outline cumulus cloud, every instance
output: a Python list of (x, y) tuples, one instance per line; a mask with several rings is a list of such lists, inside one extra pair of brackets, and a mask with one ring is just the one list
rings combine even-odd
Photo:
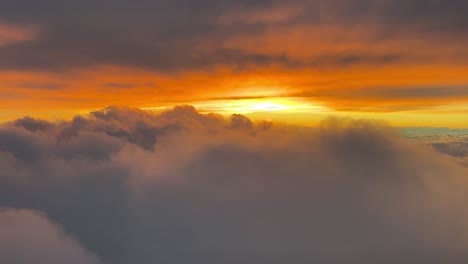
[(0, 130), (0, 206), (41, 211), (106, 263), (329, 263), (466, 263), (468, 259), (468, 212), (466, 208), (468, 185), (468, 169), (453, 156), (437, 152), (424, 144), (408, 141), (396, 131), (384, 125), (365, 121), (342, 119), (327, 119), (316, 129), (278, 126), (255, 122), (237, 114), (228, 119), (212, 114), (200, 114), (191, 106), (181, 106), (160, 114), (154, 114), (137, 109), (110, 107), (70, 121), (54, 123), (27, 118), (3, 125)]
[(96, 257), (85, 249), (76, 241), (62, 232), (62, 231), (56, 224), (52, 223), (42, 214), (28, 210), (16, 210), (0, 209), (0, 263), (19, 264), (31, 263), (44, 264), (60, 264), (64, 263), (75, 264), (96, 264), (100, 263)]

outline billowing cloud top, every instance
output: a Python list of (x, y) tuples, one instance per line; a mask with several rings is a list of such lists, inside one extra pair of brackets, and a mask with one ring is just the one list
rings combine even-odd
[[(23, 242), (9, 245), (9, 252), (24, 252), (24, 254), (7, 254), (0, 247), (0, 260), (6, 255), (10, 263), (23, 256), (39, 256), (50, 260), (49, 264), (63, 263), (62, 253), (82, 263), (191, 263), (416, 263), (466, 263), (468, 259), (468, 212), (466, 208), (468, 187), (466, 155), (449, 155), (437, 152), (429, 146), (408, 141), (395, 130), (377, 123), (347, 119), (327, 119), (317, 129), (277, 126), (267, 123), (256, 123), (241, 115), (235, 115), (228, 119), (215, 115), (201, 115), (193, 107), (183, 106), (157, 115), (133, 108), (110, 107), (66, 122), (49, 122), (28, 117), (0, 126), (0, 206), (14, 209), (0, 212), (0, 232)], [(48, 243), (36, 243), (36, 234)]]

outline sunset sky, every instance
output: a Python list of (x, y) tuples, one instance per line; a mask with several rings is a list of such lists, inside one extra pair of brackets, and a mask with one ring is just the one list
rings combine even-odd
[(0, 0), (0, 264), (468, 264), (468, 0)]
[(194, 105), (199, 111), (225, 114), (240, 113), (255, 119), (264, 119), (313, 127), (326, 116), (335, 115), (388, 121), (392, 126), (427, 126), (468, 127), (468, 5), (466, 0), (357, 0), (314, 1), (296, 0), (219, 0), (105, 1), (3, 0), (0, 4), (0, 120), (5, 121), (24, 116), (38, 117), (55, 120), (111, 106), (130, 106), (156, 111), (177, 105)]

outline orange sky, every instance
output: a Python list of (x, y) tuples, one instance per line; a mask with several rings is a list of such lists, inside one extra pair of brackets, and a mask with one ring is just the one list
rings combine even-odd
[[(465, 127), (468, 111), (468, 96), (463, 94), (467, 69), (454, 67), (405, 67), (399, 66), (376, 69), (356, 69), (320, 71), (305, 70), (262, 69), (251, 72), (234, 72), (228, 69), (222, 69), (208, 73), (193, 72), (177, 76), (166, 76), (138, 69), (126, 68), (103, 67), (85, 71), (61, 73), (41, 73), (5, 72), (0, 74), (2, 85), (0, 92), (2, 102), (0, 119), (7, 120), (26, 115), (45, 118), (67, 118), (75, 114), (81, 114), (110, 105), (128, 105), (155, 110), (180, 104), (192, 104), (202, 111), (217, 112), (228, 114), (235, 112), (261, 119), (274, 119), (282, 122), (306, 125), (314, 125), (321, 119), (328, 115), (348, 115), (359, 118), (384, 119), (397, 126), (440, 126)], [(423, 95), (418, 97), (419, 89)], [(449, 90), (445, 96), (444, 90)]]
[[(175, 24), (158, 24), (142, 12), (134, 14), (147, 18), (146, 24), (138, 24), (139, 20), (120, 25), (113, 15), (121, 11), (118, 6), (108, 14), (96, 13), (96, 19), (101, 19), (101, 23), (94, 24), (50, 13), (46, 20), (35, 12), (17, 11), (0, 24), (0, 120), (9, 120), (26, 115), (51, 119), (66, 118), (111, 105), (129, 105), (157, 111), (178, 104), (192, 104), (202, 111), (230, 114), (236, 112), (260, 119), (271, 119), (289, 123), (313, 126), (328, 114), (385, 120), (396, 126), (435, 126), (468, 127), (468, 72), (466, 39), (455, 22), (457, 18), (456, 6), (446, 5), (451, 14), (439, 13), (445, 11), (421, 6), (420, 14), (408, 15), (390, 13), (393, 6), (385, 2), (367, 7), (375, 12), (359, 13), (349, 5), (331, 5), (299, 1), (279, 1), (262, 7), (236, 6), (225, 8), (209, 19), (199, 18), (194, 9), (187, 10), (188, 18), (177, 20)], [(176, 13), (180, 7), (165, 7)], [(318, 12), (320, 19), (314, 17), (311, 11)], [(88, 16), (92, 22), (94, 12)]]

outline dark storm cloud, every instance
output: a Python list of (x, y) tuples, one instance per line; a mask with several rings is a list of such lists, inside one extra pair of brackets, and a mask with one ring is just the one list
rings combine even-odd
[[(215, 115), (201, 115), (191, 106), (183, 106), (157, 115), (131, 108), (110, 107), (67, 122), (49, 123), (32, 119), (23, 119), (1, 126), (0, 134), (0, 207), (43, 211), (44, 217), (22, 210), (15, 222), (30, 214), (32, 219), (25, 229), (4, 229), (32, 245), (28, 250), (19, 245), (9, 246), (17, 251), (42, 249), (29, 234), (29, 229), (63, 229), (65, 233), (77, 239), (72, 245), (93, 252), (104, 264), (151, 263), (365, 263), (465, 263), (468, 259), (468, 212), (466, 208), (468, 186), (467, 169), (453, 157), (435, 152), (430, 147), (406, 141), (395, 131), (379, 124), (345, 119), (327, 119), (318, 129), (305, 129), (257, 124), (238, 114), (227, 120)], [(17, 213), (0, 214), (0, 223), (6, 217), (15, 218)], [(50, 228), (48, 222), (57, 223), (60, 227)], [(57, 241), (53, 231), (51, 235), (42, 235)], [(57, 252), (68, 252), (58, 245)], [(7, 255), (13, 257), (12, 263), (21, 256)]]
[[(105, 64), (134, 66), (165, 71), (174, 71), (188, 69), (210, 68), (220, 65), (231, 65), (243, 68), (251, 65), (262, 66), (276, 64), (286, 66), (305, 63), (303, 61), (273, 54), (260, 54), (222, 47), (220, 43), (234, 36), (258, 36), (279, 26), (293, 27), (300, 24), (319, 25), (339, 25), (344, 32), (357, 25), (373, 27), (376, 39), (390, 39), (403, 35), (407, 38), (446, 40), (452, 43), (464, 43), (465, 39), (463, 34), (468, 32), (467, 6), (466, 1), (459, 0), (441, 1), (398, 0), (318, 1), (287, 1), (270, 0), (236, 1), (227, 0), (217, 1), (208, 0), (144, 1), (61, 1), (5, 0), (0, 5), (0, 19), (9, 23), (26, 24), (38, 24), (43, 30), (37, 39), (0, 48), (0, 69), (43, 69), (55, 70)], [(269, 11), (273, 8), (281, 9), (290, 5), (296, 5), (302, 7), (298, 14), (277, 22), (272, 22), (267, 19), (260, 20), (238, 19), (230, 23), (219, 23), (220, 18), (233, 14), (255, 16), (255, 12)], [(346, 57), (340, 59), (346, 65), (366, 58)], [(394, 54), (383, 54), (381, 59), (387, 62), (395, 62)], [(324, 58), (316, 58), (318, 63)]]

